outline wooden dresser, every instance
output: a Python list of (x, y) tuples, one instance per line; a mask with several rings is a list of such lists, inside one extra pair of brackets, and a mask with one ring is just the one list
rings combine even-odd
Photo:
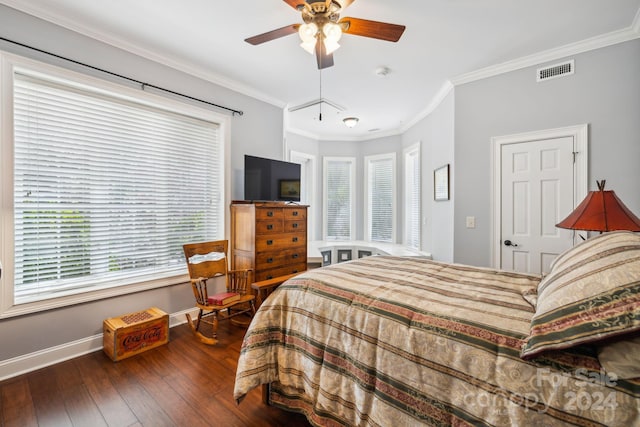
[(307, 270), (307, 206), (296, 205), (276, 202), (253, 203), (245, 202), (233, 202), (231, 206), (231, 263), (232, 269), (242, 269), (249, 268), (254, 270), (253, 281), (257, 282)]

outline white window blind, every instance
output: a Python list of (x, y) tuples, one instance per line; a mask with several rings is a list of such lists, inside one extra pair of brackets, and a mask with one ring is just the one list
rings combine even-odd
[(325, 239), (349, 240), (353, 238), (353, 230), (354, 199), (353, 188), (354, 190), (355, 159), (349, 158), (330, 158), (325, 160), (324, 176), (325, 222)]
[(367, 194), (367, 215), (368, 237), (372, 241), (393, 243), (394, 239), (395, 201), (395, 153), (378, 156), (372, 156), (365, 159), (367, 178), (366, 176)]
[(405, 245), (416, 249), (420, 249), (420, 238), (421, 230), (420, 223), (421, 211), (420, 207), (421, 201), (421, 191), (420, 178), (421, 174), (420, 167), (420, 153), (419, 146), (416, 145), (405, 152), (405, 165), (404, 170), (405, 174), (404, 197), (405, 227)]
[(123, 98), (33, 76), (15, 74), (14, 93), (14, 298), (16, 304), (91, 290), (97, 287), (133, 283), (141, 277), (165, 277), (182, 272), (185, 268), (182, 243), (218, 238), (222, 235), (223, 213), (223, 163), (218, 124), (137, 103)]

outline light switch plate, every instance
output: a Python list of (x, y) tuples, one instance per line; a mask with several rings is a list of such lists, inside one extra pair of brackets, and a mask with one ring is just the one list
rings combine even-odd
[(466, 219), (466, 227), (469, 228), (475, 228), (475, 217), (473, 216), (467, 216)]

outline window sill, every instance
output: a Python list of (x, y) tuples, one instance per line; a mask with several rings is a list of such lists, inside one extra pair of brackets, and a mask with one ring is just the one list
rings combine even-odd
[(97, 289), (80, 293), (52, 298), (31, 302), (12, 305), (3, 308), (0, 314), (0, 319), (10, 318), (47, 310), (53, 309), (120, 296), (132, 293), (141, 292), (188, 282), (189, 278), (188, 274), (181, 274), (160, 278), (150, 278), (146, 280), (143, 279), (132, 284), (116, 286), (107, 286)]

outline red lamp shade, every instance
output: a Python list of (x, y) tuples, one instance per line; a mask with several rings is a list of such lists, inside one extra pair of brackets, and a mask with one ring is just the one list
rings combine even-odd
[(597, 231), (601, 232), (619, 230), (627, 230), (636, 232), (640, 231), (640, 219), (633, 214), (614, 193), (614, 191), (604, 191), (605, 181), (597, 182), (599, 191), (591, 191), (576, 209), (566, 218), (555, 226), (559, 227), (578, 230)]

